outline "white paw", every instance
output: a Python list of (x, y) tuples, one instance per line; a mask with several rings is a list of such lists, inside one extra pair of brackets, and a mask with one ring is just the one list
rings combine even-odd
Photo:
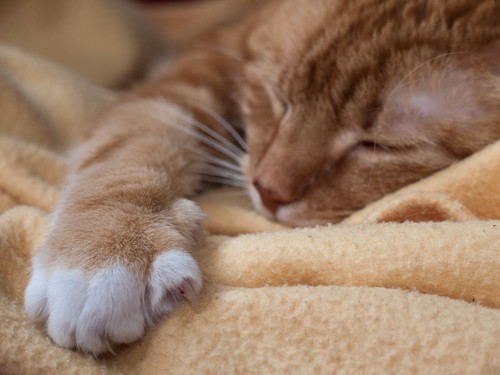
[(187, 252), (179, 250), (170, 250), (157, 257), (153, 264), (147, 282), (142, 281), (137, 278), (123, 266), (117, 265), (100, 270), (91, 277), (86, 278), (80, 270), (59, 268), (51, 269), (44, 265), (35, 257), (31, 279), (25, 293), (25, 309), (30, 318), (46, 323), (48, 333), (57, 345), (69, 348), (77, 348), (82, 351), (97, 354), (110, 350), (110, 343), (130, 343), (140, 338), (147, 327), (152, 325), (154, 321), (173, 311), (183, 299), (192, 300), (201, 288), (201, 273), (195, 261)]

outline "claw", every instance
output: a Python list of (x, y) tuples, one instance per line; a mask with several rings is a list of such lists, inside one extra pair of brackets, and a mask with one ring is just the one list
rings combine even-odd
[(193, 287), (192, 283), (189, 279), (185, 279), (179, 288), (179, 291), (182, 297), (183, 298), (190, 303), (193, 309), (193, 310), (197, 311), (198, 308), (197, 303), (196, 292), (194, 288)]
[(114, 355), (116, 355), (116, 353), (113, 348), (111, 344), (107, 338), (105, 340), (105, 344), (108, 351)]

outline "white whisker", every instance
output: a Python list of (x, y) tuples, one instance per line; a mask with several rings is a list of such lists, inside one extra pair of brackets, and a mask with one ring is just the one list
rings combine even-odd
[(469, 51), (457, 51), (455, 52), (447, 52), (433, 57), (424, 62), (413, 69), (406, 75), (394, 86), (395, 88), (393, 92), (396, 92), (405, 82), (412, 74), (426, 65), (435, 60), (438, 59), (450, 56), (451, 55), (472, 53)]
[(233, 180), (225, 178), (209, 176), (205, 175), (201, 175), (201, 179), (206, 182), (217, 183), (217, 184), (228, 185), (243, 188), (247, 187), (246, 186), (243, 182)]
[(246, 186), (243, 176), (239, 167), (244, 152), (212, 129), (192, 117), (181, 110), (169, 110), (168, 113), (161, 116), (158, 112), (153, 111), (147, 114), (152, 118), (157, 119), (167, 126), (184, 133), (228, 157), (229, 161), (215, 155), (204, 149), (189, 142), (179, 145), (195, 155), (193, 172), (199, 175), (202, 181), (235, 186), (245, 188)]
[(202, 160), (204, 166), (209, 165), (218, 166), (227, 170), (232, 171), (236, 173), (241, 174), (241, 169), (239, 165), (211, 154), (201, 149), (197, 149), (187, 146), (183, 146), (188, 150), (193, 153), (199, 156)]
[(205, 157), (207, 161), (214, 164), (215, 165), (226, 168), (226, 169), (241, 173), (241, 171), (240, 167), (229, 162), (223, 159), (217, 157), (213, 155), (206, 155)]
[(189, 103), (194, 107), (200, 110), (214, 119), (220, 125), (226, 130), (227, 130), (244, 151), (248, 152), (248, 147), (245, 141), (231, 124), (221, 116), (211, 109), (207, 107), (201, 105), (197, 103)]
[(204, 173), (216, 176), (228, 178), (239, 181), (243, 181), (242, 175), (240, 174), (236, 174), (232, 172), (228, 171), (226, 171), (216, 168), (204, 166), (204, 167), (200, 168), (200, 173)]
[(211, 109), (198, 103), (188, 100), (181, 100), (186, 104), (195, 108), (201, 111), (212, 118), (214, 120), (228, 132), (239, 145), (243, 151), (248, 152), (248, 147), (245, 141), (232, 125), (220, 115)]
[[(233, 160), (237, 163), (239, 163), (243, 154), (238, 154), (226, 148), (225, 146), (218, 143), (213, 139), (209, 138), (198, 132), (196, 132), (192, 129), (170, 122), (166, 122), (164, 121), (167, 125), (178, 130), (190, 135), (194, 138), (218, 151), (227, 156)], [(171, 115), (176, 116), (181, 119), (191, 124), (196, 121), (190, 116), (186, 115), (182, 113), (175, 113), (171, 112)]]
[(194, 121), (194, 125), (199, 129), (205, 132), (213, 138), (216, 139), (236, 154), (241, 155), (242, 151), (239, 149), (233, 144), (216, 132), (204, 124), (196, 120), (192, 120)]
[(223, 173), (207, 171), (208, 170), (201, 170), (199, 173), (199, 175), (203, 177), (206, 176), (214, 177), (219, 178), (223, 178), (223, 179), (232, 181), (236, 183), (244, 183), (245, 181), (241, 179), (235, 177), (231, 175), (227, 175)]

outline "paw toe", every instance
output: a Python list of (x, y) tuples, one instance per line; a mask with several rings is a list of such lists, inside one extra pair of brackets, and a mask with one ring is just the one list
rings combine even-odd
[(130, 343), (142, 337), (146, 328), (160, 317), (173, 311), (184, 298), (192, 302), (201, 288), (202, 283), (200, 271), (196, 263), (189, 253), (181, 250), (172, 250), (160, 255), (153, 264), (149, 282), (145, 283), (137, 278), (126, 267), (116, 265), (99, 271), (91, 277), (84, 277), (82, 271), (75, 269), (46, 269), (35, 264), (30, 282), (25, 295), (25, 309), (31, 318), (46, 322), (48, 334), (56, 344), (68, 348), (75, 348), (96, 355), (110, 350), (110, 344)]
[(47, 323), (47, 332), (58, 345), (70, 348), (75, 346), (75, 331), (76, 321), (84, 305), (87, 291), (86, 284), (79, 270), (55, 270), (50, 277), (48, 284), (48, 296), (47, 303), (50, 314)]
[(193, 302), (197, 293), (199, 292), (202, 286), (202, 280), (201, 273), (197, 264), (190, 254), (181, 250), (170, 250), (159, 256), (155, 261), (153, 266), (149, 284), (149, 299), (148, 303), (153, 319), (156, 319), (173, 311), (182, 300), (186, 299)]
[(31, 320), (40, 321), (44, 321), (48, 318), (47, 303), (48, 275), (36, 263), (33, 266), (31, 279), (26, 289), (24, 303), (25, 310)]

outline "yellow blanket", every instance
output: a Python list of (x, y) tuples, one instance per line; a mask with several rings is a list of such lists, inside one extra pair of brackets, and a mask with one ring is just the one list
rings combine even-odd
[(355, 214), (339, 225), (291, 230), (257, 216), (242, 193), (231, 189), (209, 192), (196, 199), (210, 216), (205, 225), (208, 233), (206, 245), (195, 254), (204, 275), (204, 287), (195, 310), (186, 304), (150, 331), (140, 342), (120, 348), (116, 354), (97, 359), (53, 346), (41, 327), (27, 320), (22, 308), (23, 294), (29, 273), (30, 258), (46, 229), (49, 213), (56, 202), (65, 172), (65, 148), (78, 141), (82, 130), (115, 95), (62, 68), (4, 44), (0, 51), (0, 374), (189, 374), (343, 373), (366, 374), (500, 374), (500, 220), (500, 142), (433, 176), (386, 197)]

